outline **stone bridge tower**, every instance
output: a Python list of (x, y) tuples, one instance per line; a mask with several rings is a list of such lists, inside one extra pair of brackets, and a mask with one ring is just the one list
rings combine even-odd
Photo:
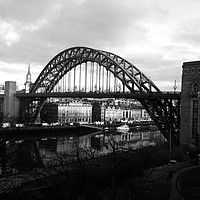
[(200, 61), (195, 61), (193, 62), (184, 62), (182, 68), (182, 80), (181, 101), (181, 112), (180, 133), (180, 144), (184, 144), (188, 145), (192, 148), (193, 147), (198, 147), (199, 143), (200, 125), (199, 126), (200, 114), (200, 92), (199, 94), (200, 88)]
[(6, 122), (12, 123), (16, 123), (17, 119), (18, 119), (19, 111), (19, 99), (15, 97), (16, 89), (16, 82), (14, 81), (6, 81), (5, 84), (4, 102), (4, 112), (3, 121)]

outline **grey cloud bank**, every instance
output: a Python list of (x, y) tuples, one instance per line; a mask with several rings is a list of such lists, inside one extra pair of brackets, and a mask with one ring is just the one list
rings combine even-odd
[[(32, 67), (33, 75), (35, 79), (47, 62), (53, 57), (61, 51), (73, 46), (86, 46), (98, 49), (103, 49), (115, 53), (133, 63), (155, 82), (159, 88), (161, 86), (163, 90), (172, 90), (171, 85), (169, 88), (169, 82), (173, 83), (177, 79), (180, 90), (181, 72), (181, 66), (184, 61), (189, 60), (198, 60), (200, 45), (198, 36), (200, 29), (196, 28), (200, 17), (197, 7), (200, 6), (200, 2), (196, 1), (178, 0), (171, 1), (147, 0), (135, 1), (137, 0), (100, 0), (59, 0), (55, 1), (51, 0), (37, 0), (33, 1), (29, 0), (0, 0), (0, 62), (4, 64), (0, 66), (0, 73), (4, 75), (1, 81), (12, 78), (17, 78), (16, 82), (23, 83), (29, 61)], [(14, 65), (18, 72), (18, 76), (11, 75), (11, 70)], [(183, 11), (187, 12), (187, 17)]]

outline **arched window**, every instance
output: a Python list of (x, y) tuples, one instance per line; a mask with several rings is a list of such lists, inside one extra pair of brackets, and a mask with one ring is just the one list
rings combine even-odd
[(193, 91), (198, 92), (199, 90), (199, 85), (196, 83), (194, 83), (193, 87)]

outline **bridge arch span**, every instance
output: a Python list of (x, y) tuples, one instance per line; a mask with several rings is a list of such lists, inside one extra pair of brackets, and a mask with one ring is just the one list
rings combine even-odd
[[(110, 52), (95, 49), (87, 47), (72, 47), (61, 52), (54, 57), (49, 62), (44, 68), (37, 78), (31, 89), (30, 93), (35, 94), (41, 89), (46, 93), (50, 93), (53, 89), (56, 84), (61, 80), (63, 76), (78, 65), (89, 62), (95, 62), (104, 67), (107, 71), (111, 72), (114, 76), (120, 80), (124, 86), (126, 86), (131, 93), (138, 92), (148, 94), (152, 92), (157, 93), (162, 93), (156, 85), (142, 72), (135, 66), (123, 58), (117, 55)], [(172, 134), (172, 140), (178, 143), (179, 131), (179, 114), (180, 110), (179, 109), (180, 105), (175, 105), (173, 101), (168, 99), (157, 99), (146, 98), (142, 99), (137, 99), (147, 111), (165, 137), (169, 140), (169, 134), (171, 127), (174, 130), (178, 130), (177, 132)], [(40, 98), (37, 102), (33, 104), (33, 101), (29, 99), (26, 100), (23, 106), (24, 107), (24, 111), (21, 118), (31, 121), (35, 120), (42, 106), (45, 99)]]
[(42, 71), (35, 82), (34, 86), (32, 88), (31, 93), (35, 93), (37, 90), (45, 85), (45, 92), (51, 92), (53, 88), (64, 75), (69, 71), (78, 65), (89, 61), (98, 63), (98, 64), (103, 66), (109, 71), (115, 75), (131, 92), (138, 90), (142, 92), (149, 92), (153, 91), (156, 92), (160, 92), (157, 86), (143, 73), (136, 67), (132, 64), (126, 60), (115, 54), (106, 51), (98, 50), (87, 47), (72, 47), (61, 52), (54, 57), (49, 62)]

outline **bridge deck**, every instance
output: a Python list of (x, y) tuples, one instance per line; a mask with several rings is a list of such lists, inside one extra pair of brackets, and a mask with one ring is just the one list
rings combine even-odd
[(66, 97), (74, 98), (72, 97), (83, 98), (121, 98), (140, 99), (152, 98), (159, 99), (181, 99), (181, 93), (179, 92), (163, 92), (159, 93), (155, 92), (145, 93), (140, 92), (130, 93), (122, 93), (118, 92), (118, 93), (111, 92), (107, 93), (101, 92), (58, 92), (56, 93), (36, 93), (32, 94), (28, 93), (17, 93), (15, 94), (17, 98), (34, 98), (32, 99), (38, 98), (59, 97), (68, 98)]

